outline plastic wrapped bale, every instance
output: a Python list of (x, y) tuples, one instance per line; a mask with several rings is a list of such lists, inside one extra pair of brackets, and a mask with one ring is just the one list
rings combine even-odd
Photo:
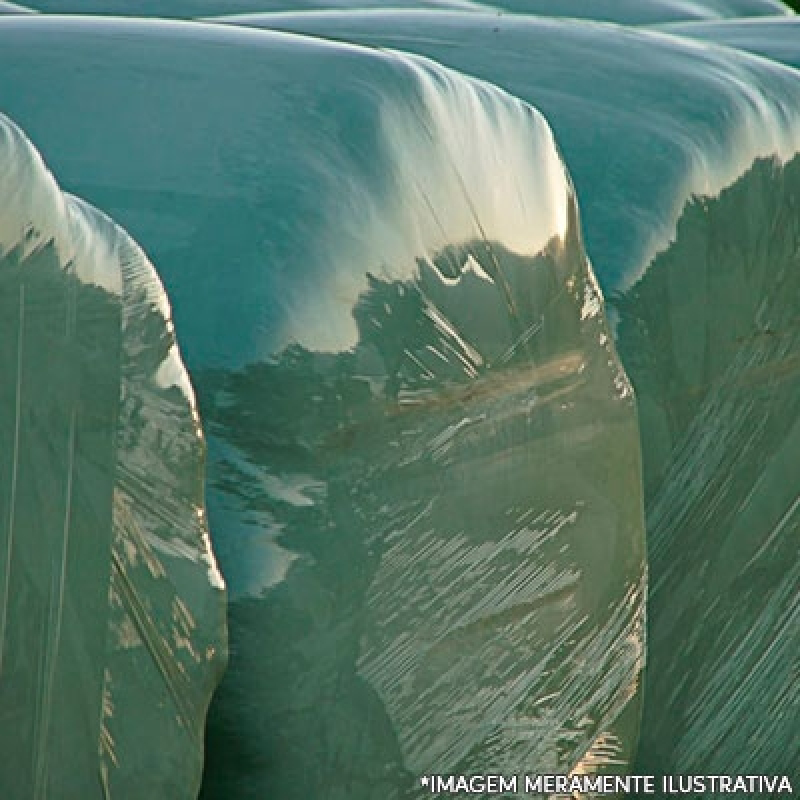
[[(797, 309), (800, 296), (797, 243), (800, 232), (800, 157), (785, 164), (763, 159), (717, 198), (697, 198), (685, 207), (674, 241), (620, 301), (619, 343), (636, 384), (643, 418), (650, 433), (647, 499), (651, 585), (648, 647), (653, 666), (647, 673), (644, 721), (637, 768), (651, 773), (784, 776), (796, 785), (800, 779), (800, 741), (796, 735), (800, 692), (798, 676), (800, 646), (800, 505), (796, 478), (800, 448)], [(724, 797), (725, 791), (708, 788), (691, 796)], [(763, 782), (757, 791), (770, 793)]]
[(76, 198), (63, 194), (22, 132), (8, 118), (0, 117), (0, 360), (4, 377), (0, 385), (0, 714), (3, 718), (0, 795), (11, 798), (195, 797), (200, 784), (205, 713), (226, 657), (223, 585), (211, 553), (202, 499), (204, 447), (191, 389), (177, 351), (167, 301), (152, 268), (136, 244), (109, 219)]
[[(619, 353), (636, 390), (642, 436), (650, 563), (648, 661), (644, 722), (636, 771), (641, 774), (775, 774), (799, 781), (800, 745), (797, 735), (799, 629), (797, 483), (794, 479), (796, 408), (797, 151), (800, 147), (800, 78), (795, 70), (743, 52), (630, 29), (518, 17), (500, 19), (416, 12), (257, 15), (237, 21), (413, 50), (491, 80), (542, 108), (556, 133), (576, 181), (586, 217), (589, 249), (600, 283), (615, 296)], [(796, 16), (673, 26), (669, 29), (738, 46), (795, 65), (799, 59)]]
[[(423, 795), (419, 774), (522, 771), (529, 764), (550, 772), (625, 770), (637, 734), (644, 580), (638, 437), (632, 393), (611, 347), (600, 296), (581, 245), (574, 195), (544, 118), (521, 102), (423, 61), (274, 37), (289, 65), (296, 56), (316, 76), (335, 74), (335, 88), (316, 77), (312, 110), (296, 107), (271, 146), (293, 157), (278, 173), (268, 173), (261, 222), (270, 246), (253, 282), (236, 280), (210, 312), (233, 333), (232, 367), (195, 368), (210, 443), (209, 504), (223, 564), (232, 586), (231, 626), (236, 656), (220, 697), (210, 750), (208, 795), (360, 798)], [(245, 303), (258, 309), (258, 321), (233, 320)], [(326, 109), (325, 127), (312, 125), (317, 105)]]
[[(537, 111), (497, 89), (419, 59), (294, 36), (200, 24), (48, 19), (0, 28), (2, 71), (20, 88), (0, 91), (75, 189), (114, 213), (153, 254), (167, 288), (209, 441), (207, 500), (214, 545), (231, 592), (231, 667), (212, 708), (206, 794), (225, 798), (396, 797), (417, 791), (423, 771), (625, 770), (635, 746), (643, 649), (644, 551), (638, 434), (633, 395), (613, 351), (600, 297), (582, 246), (574, 194), (547, 124)], [(100, 112), (88, 118), (78, 110), (89, 95)]]

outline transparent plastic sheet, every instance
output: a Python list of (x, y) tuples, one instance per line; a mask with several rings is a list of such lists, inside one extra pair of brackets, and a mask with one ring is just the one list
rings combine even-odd
[(202, 765), (202, 732), (206, 709), (226, 655), (223, 586), (214, 564), (203, 515), (203, 447), (191, 390), (176, 349), (165, 296), (151, 266), (131, 239), (103, 214), (61, 191), (22, 132), (7, 117), (0, 117), (0, 358), (5, 379), (0, 382), (0, 702), (2, 712), (0, 793), (4, 798), (133, 797), (143, 790), (172, 798), (196, 796)]
[[(231, 591), (232, 660), (212, 716), (206, 795), (224, 797), (399, 797), (416, 795), (423, 771), (624, 770), (636, 743), (645, 581), (638, 433), (632, 393), (611, 346), (601, 299), (581, 244), (574, 194), (546, 123), (536, 111), (498, 90), (415, 58), (221, 26), (46, 20), (42, 26), (15, 24), (2, 40), (2, 69), (27, 90), (2, 92), (77, 189), (121, 218), (156, 259), (170, 294), (209, 440), (208, 505), (211, 530)], [(75, 58), (86, 70), (51, 91), (49, 78)], [(77, 109), (85, 95), (104, 99), (89, 131)], [(56, 118), (71, 120), (69, 137), (47, 133)]]

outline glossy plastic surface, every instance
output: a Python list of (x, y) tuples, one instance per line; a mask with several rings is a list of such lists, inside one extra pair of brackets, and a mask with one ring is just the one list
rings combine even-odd
[(31, 7), (50, 13), (58, 13), (178, 18), (191, 18), (242, 13), (309, 10), (317, 9), (422, 8), (464, 12), (485, 11), (493, 14), (506, 13), (611, 21), (630, 25), (666, 23), (683, 20), (713, 20), (739, 17), (790, 14), (789, 8), (778, 0), (500, 0), (482, 3), (477, 0), (372, 0), (175, 0), (165, 3), (154, 0), (32, 0)]
[(310, 34), (418, 53), (495, 84), (537, 107), (549, 122), (575, 182), (585, 227), (587, 248), (603, 291), (612, 292), (627, 288), (674, 236), (676, 223), (687, 201), (694, 195), (714, 195), (746, 171), (757, 157), (791, 157), (800, 147), (800, 89), (795, 70), (748, 55), (646, 30), (572, 21), (509, 15), (500, 17), (423, 11), (351, 11), (334, 13), (263, 14), (232, 18), (235, 24)]
[[(587, 246), (602, 285), (614, 294), (618, 348), (637, 393), (644, 459), (650, 570), (648, 658), (643, 724), (637, 774), (785, 774), (798, 781), (798, 696), (800, 526), (795, 475), (796, 316), (797, 164), (800, 74), (780, 64), (709, 44), (628, 29), (568, 22), (413, 12), (260, 15), (247, 22), (418, 51), (497, 83), (544, 110), (573, 172), (588, 226)], [(797, 24), (791, 16), (778, 19), (677, 25), (668, 30), (707, 33), (707, 38), (742, 40), (755, 51), (791, 62)]]
[(0, 2), (0, 15), (11, 14), (23, 14), (34, 13), (31, 9), (9, 2)]
[[(417, 791), (419, 772), (494, 769), (622, 769), (632, 755), (638, 722), (645, 576), (638, 435), (633, 396), (613, 351), (600, 296), (582, 247), (574, 194), (545, 120), (521, 101), (421, 59), (224, 26), (44, 19), (0, 30), (3, 70), (28, 90), (2, 93), (73, 185), (126, 222), (153, 255), (168, 286), (209, 440), (208, 501), (211, 530), (231, 592), (232, 660), (214, 715), (207, 791), (221, 797), (399, 797)], [(103, 111), (84, 122), (74, 109), (89, 100)], [(71, 120), (67, 136), (50, 128), (58, 118)], [(64, 63), (81, 63), (85, 71), (64, 73)], [(62, 74), (58, 91), (47, 76)]]
[(167, 796), (177, 798), (196, 796), (201, 775), (203, 726), (207, 706), (226, 659), (224, 588), (210, 548), (202, 497), (204, 448), (191, 389), (177, 351), (166, 298), (152, 268), (134, 242), (107, 217), (76, 198), (63, 194), (22, 132), (8, 118), (0, 117), (0, 390), (0, 705), (2, 709), (0, 795), (11, 798)]
[(664, 25), (662, 29), (669, 33), (734, 48), (755, 54), (800, 69), (800, 16), (776, 16), (755, 20), (731, 20), (685, 24)]
[[(126, 222), (162, 268), (210, 434), (209, 511), (222, 565), (231, 582), (235, 659), (212, 719), (206, 797), (404, 797), (421, 769), (624, 768), (635, 740), (642, 576), (634, 510), (640, 500), (629, 394), (601, 320), (566, 287), (586, 282), (572, 195), (541, 117), (497, 91), (415, 59), (259, 32), (213, 32), (208, 26), (55, 20), (0, 24), (0, 100), (16, 112), (72, 187)], [(260, 15), (231, 20), (418, 52), (498, 85), (543, 110), (572, 174), (585, 215), (589, 256), (617, 311), (614, 335), (638, 395), (650, 542), (649, 670), (637, 773), (775, 773), (800, 781), (797, 735), (798, 573), (796, 328), (798, 81), (794, 58), (796, 22), (780, 5), (768, 3), (626, 3), (558, 4), (566, 12), (636, 24), (681, 18), (699, 20), (650, 32), (591, 22), (499, 15), (409, 12)], [(775, 11), (777, 18), (725, 21), (724, 16)], [(589, 610), (587, 627), (570, 628), (578, 609)], [(773, 62), (712, 43), (738, 45)]]

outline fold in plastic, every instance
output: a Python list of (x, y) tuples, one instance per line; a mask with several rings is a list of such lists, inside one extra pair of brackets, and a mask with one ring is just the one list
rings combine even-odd
[(104, 215), (60, 190), (24, 134), (6, 116), (0, 118), (0, 407), (0, 793), (7, 798), (194, 797), (199, 787), (205, 711), (226, 659), (224, 586), (211, 553), (203, 506), (204, 448), (192, 391), (178, 354), (166, 299), (151, 265), (131, 238)]

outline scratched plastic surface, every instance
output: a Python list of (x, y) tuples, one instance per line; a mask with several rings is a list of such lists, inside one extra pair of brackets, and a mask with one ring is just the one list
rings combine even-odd
[[(631, 390), (612, 349), (600, 298), (582, 247), (574, 195), (547, 124), (536, 111), (492, 87), (469, 80), (424, 60), (231, 27), (32, 18), (0, 29), (0, 68), (27, 92), (2, 90), (2, 103), (12, 106), (71, 185), (121, 218), (154, 257), (169, 290), (209, 441), (208, 502), (211, 531), (231, 593), (232, 659), (213, 717), (206, 794), (226, 798), (400, 797), (416, 795), (423, 771), (551, 769), (624, 770), (635, 744), (639, 712), (644, 564), (638, 433)], [(101, 111), (90, 124), (72, 110), (87, 95)], [(71, 124), (68, 137), (50, 130), (65, 114)], [(86, 68), (78, 77), (63, 70), (73, 58)]]
[(0, 116), (0, 370), (0, 543), (0, 796), (7, 798), (194, 797), (200, 784), (204, 714), (225, 657), (224, 591), (210, 549), (203, 513), (203, 450), (192, 393), (176, 349), (166, 299), (152, 268), (134, 242), (108, 218), (78, 199), (62, 193), (25, 136), (8, 118)]
[[(798, 74), (766, 61), (662, 35), (667, 31), (732, 45), (796, 66), (796, 18), (692, 22), (651, 34), (601, 25), (501, 17), (387, 15), (298, 17), (295, 28), (420, 52), (496, 83), (543, 109), (576, 181), (588, 233), (587, 246), (602, 286), (616, 296), (618, 346), (637, 390), (645, 461), (651, 548), (650, 653), (644, 726), (636, 772), (787, 773), (798, 781), (798, 541), (796, 467), (795, 231), (797, 223), (796, 168), (753, 161), (776, 154), (789, 161), (797, 148)], [(237, 312), (204, 329), (217, 316), (193, 307), (205, 294), (219, 295), (225, 284), (208, 277), (222, 264), (258, 261), (273, 228), (262, 228), (262, 209), (299, 207), (281, 202), (287, 189), (255, 189), (259, 175), (270, 174), (270, 115), (261, 111), (260, 81), (250, 55), (213, 59), (211, 44), (196, 45), (213, 70), (192, 65), (190, 45), (173, 46), (174, 62), (150, 40), (126, 43), (69, 29), (42, 42), (7, 27), (0, 58), (11, 81), (0, 88), (4, 103), (13, 103), (76, 187), (127, 223), (166, 267), (181, 331), (202, 367), (257, 300), (236, 298)], [(241, 599), (265, 585), (274, 598), (303, 560), (284, 546), (284, 518), (242, 514), (246, 498), (269, 496), (309, 514), (320, 508), (319, 485), (303, 473), (287, 487), (257, 469), (222, 437), (214, 437), (211, 452), (229, 485), (211, 493), (212, 515), (241, 536), (222, 557), (238, 589), (234, 620), (250, 653), (240, 663), (260, 663), (278, 617), (263, 634), (263, 602)], [(271, 759), (286, 743), (278, 726), (241, 718), (252, 737), (237, 731), (237, 708), (260, 702), (252, 683), (232, 676), (217, 707), (208, 796), (256, 793), (261, 785), (246, 778), (273, 769)], [(638, 25), (679, 16), (692, 19), (787, 10), (771, 4), (595, 3), (574, 11)], [(309, 580), (320, 600), (311, 612), (287, 591), (282, 596), (311, 631), (325, 630), (346, 661), (356, 639), (327, 607), (334, 588), (354, 573), (343, 568)], [(292, 681), (298, 661), (276, 665), (267, 699), (304, 733), (295, 696), (315, 702), (319, 683)], [(337, 764), (360, 747), (359, 733), (332, 719), (304, 741)], [(310, 74), (303, 72), (292, 101), (313, 105), (314, 128), (340, 131), (336, 109), (301, 89)], [(341, 681), (326, 688), (373, 714), (383, 701), (369, 683)], [(233, 404), (241, 440), (260, 413), (256, 379), (250, 403)], [(367, 752), (378, 752), (395, 734), (378, 714)], [(210, 415), (231, 399), (225, 391), (209, 394)], [(63, 75), (64, 58), (84, 66), (76, 76)], [(80, 87), (89, 85), (103, 101), (89, 105)], [(234, 483), (248, 486), (245, 499), (229, 500)], [(67, 134), (52, 122), (67, 115), (75, 127)], [(225, 62), (235, 65), (242, 84), (226, 77)], [(288, 25), (278, 17), (247, 23)], [(209, 387), (229, 379), (208, 373)], [(151, 73), (141, 64), (158, 53)]]
[(800, 779), (800, 680), (800, 496), (797, 477), (800, 472), (800, 356), (798, 242), (800, 238), (800, 158), (783, 167), (770, 160), (761, 161), (717, 198), (692, 200), (682, 214), (675, 241), (660, 255), (620, 304), (619, 346), (636, 387), (649, 461), (647, 478), (648, 546), (650, 577), (647, 695), (637, 771), (695, 774), (769, 774), (790, 776), (795, 787)]
[[(614, 293), (619, 352), (637, 392), (646, 485), (650, 575), (648, 663), (638, 774), (787, 774), (798, 780), (799, 749), (800, 531), (797, 509), (797, 288), (797, 162), (800, 77), (796, 71), (734, 51), (651, 33), (553, 21), (403, 12), (263, 15), (247, 22), (418, 51), (503, 86), (544, 110), (570, 165), (585, 214), (589, 250), (601, 284)], [(797, 21), (781, 19), (675, 25), (668, 30), (708, 31), (708, 38), (736, 35), (753, 49), (791, 63)], [(790, 162), (784, 170), (773, 154)]]

